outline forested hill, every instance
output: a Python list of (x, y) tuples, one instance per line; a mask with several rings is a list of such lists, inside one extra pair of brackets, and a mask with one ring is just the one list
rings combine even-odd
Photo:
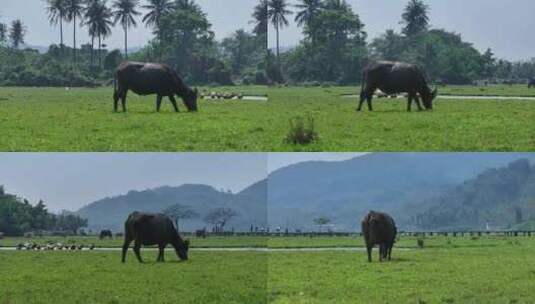
[(505, 167), (487, 170), (476, 177), (461, 184), (439, 196), (422, 202), (419, 206), (426, 207), (426, 211), (417, 214), (414, 218), (415, 225), (424, 229), (437, 230), (469, 229), (476, 230), (485, 230), (488, 223), (489, 229), (506, 229), (519, 226), (535, 217), (535, 166), (525, 159), (521, 159), (511, 163)]
[(327, 217), (338, 230), (359, 230), (359, 220), (370, 210), (380, 210), (394, 214), (401, 229), (420, 229), (414, 226), (414, 216), (427, 209), (419, 203), (424, 201), (432, 205), (431, 198), (437, 197), (467, 180), (474, 178), (487, 169), (503, 167), (521, 158), (534, 157), (527, 154), (503, 153), (375, 153), (340, 162), (305, 162), (277, 170), (269, 176), (268, 191), (268, 218), (271, 226), (287, 226), (291, 229), (317, 229), (313, 221), (320, 217)]
[(249, 230), (251, 224), (261, 226), (265, 224), (266, 218), (266, 185), (265, 181), (255, 184), (236, 194), (217, 190), (210, 186), (204, 185), (194, 185), (188, 184), (175, 187), (168, 186), (140, 191), (131, 191), (126, 194), (102, 199), (92, 203), (80, 209), (77, 213), (82, 217), (88, 219), (88, 227), (93, 230), (110, 229), (117, 231), (122, 231), (125, 219), (132, 211), (161, 212), (170, 207), (176, 205), (187, 206), (199, 215), (194, 218), (181, 221), (181, 229), (189, 231), (211, 226), (203, 220), (207, 213), (217, 208), (230, 208), (238, 214), (228, 223), (226, 229)]

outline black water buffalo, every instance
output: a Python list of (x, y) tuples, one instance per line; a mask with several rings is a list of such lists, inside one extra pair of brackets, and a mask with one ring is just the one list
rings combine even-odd
[(422, 110), (418, 96), (422, 97), (425, 108), (431, 110), (433, 107), (433, 101), (437, 95), (437, 89), (431, 90), (427, 84), (424, 73), (420, 68), (415, 65), (401, 62), (378, 62), (365, 67), (363, 74), (363, 82), (360, 97), (360, 102), (357, 111), (361, 111), (364, 101), (367, 101), (369, 110), (373, 111), (372, 104), (373, 95), (378, 88), (387, 95), (392, 95), (402, 93), (408, 93), (408, 105), (407, 110), (411, 111), (412, 100), (416, 101), (419, 110)]
[(113, 237), (112, 231), (110, 230), (102, 230), (99, 237), (101, 240), (105, 238), (109, 238), (112, 239)]
[(379, 245), (379, 257), (381, 262), (384, 259), (391, 260), (391, 252), (396, 238), (397, 230), (394, 220), (388, 214), (372, 211), (370, 211), (364, 218), (362, 221), (362, 232), (365, 240), (369, 262), (372, 261), (371, 255), (374, 245)]
[(535, 78), (533, 78), (529, 80), (528, 83), (528, 88), (535, 87)]
[(159, 262), (164, 262), (164, 249), (169, 243), (174, 247), (177, 255), (183, 261), (188, 259), (189, 241), (183, 241), (170, 218), (163, 214), (154, 214), (135, 212), (130, 214), (125, 223), (125, 237), (122, 252), (122, 262), (125, 262), (126, 253), (131, 242), (135, 240), (134, 251), (139, 262), (143, 263), (140, 254), (140, 249), (142, 245), (158, 245), (159, 253), (157, 260)]
[(160, 112), (161, 103), (164, 96), (168, 97), (173, 105), (176, 112), (179, 112), (178, 106), (174, 96), (176, 95), (181, 97), (188, 111), (197, 111), (197, 104), (198, 90), (189, 88), (184, 83), (177, 73), (168, 66), (163, 64), (151, 63), (127, 62), (122, 62), (116, 70), (114, 94), (114, 111), (117, 112), (118, 108), (118, 100), (121, 99), (123, 111), (126, 112), (126, 100), (128, 89), (139, 95), (148, 95), (157, 94), (157, 100), (156, 109)]

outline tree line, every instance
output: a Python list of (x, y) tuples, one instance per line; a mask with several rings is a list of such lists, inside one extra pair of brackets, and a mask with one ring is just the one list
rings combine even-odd
[(87, 220), (76, 215), (66, 211), (56, 214), (49, 212), (44, 202), (41, 199), (34, 207), (28, 200), (20, 198), (5, 191), (3, 186), (0, 186), (0, 231), (7, 236), (21, 236), (28, 232), (40, 233), (44, 231), (53, 233), (72, 234), (76, 235), (80, 229), (87, 226)]
[[(525, 62), (512, 62), (502, 59), (497, 59), (490, 48), (481, 54), (472, 44), (462, 40), (461, 35), (442, 29), (430, 28), (429, 12), (431, 8), (422, 0), (409, 0), (401, 15), (401, 30), (390, 29), (375, 39), (368, 41), (365, 25), (345, 0), (299, 0), (297, 5), (290, 5), (289, 0), (269, 0), (268, 18), (275, 31), (277, 43), (274, 54), (270, 52), (272, 63), (267, 74), (276, 81), (302, 83), (314, 81), (344, 84), (360, 82), (362, 76), (360, 72), (368, 63), (379, 60), (402, 61), (418, 64), (425, 69), (430, 79), (437, 83), (452, 84), (470, 84), (478, 80), (484, 80), (498, 82), (505, 80), (519, 82), (535, 76), (535, 59)], [(303, 38), (297, 46), (286, 52), (280, 52), (279, 32), (289, 24), (292, 14), (297, 25), (302, 28)]]
[[(84, 86), (101, 84), (112, 77), (113, 70), (121, 61), (129, 59), (134, 60), (166, 63), (176, 69), (187, 81), (197, 84), (222, 84), (229, 85), (235, 83), (264, 84), (268, 81), (265, 72), (265, 55), (267, 34), (266, 1), (260, 0), (252, 13), (250, 23), (255, 26), (250, 32), (240, 29), (221, 41), (216, 41), (212, 26), (206, 14), (194, 0), (148, 0), (143, 6), (139, 0), (114, 0), (110, 3), (106, 0), (45, 0), (46, 4), (46, 12), (51, 25), (59, 27), (59, 39), (58, 44), (50, 46), (48, 52), (40, 54), (34, 50), (20, 48), (24, 43), (24, 36), (28, 30), (20, 20), (15, 20), (9, 29), (4, 23), (0, 27), (0, 49), (0, 84), (7, 85), (60, 86)], [(129, 31), (138, 26), (139, 21), (152, 30), (153, 36), (143, 48), (129, 55), (128, 38)], [(124, 43), (124, 50), (108, 51), (104, 41), (112, 35), (112, 28), (117, 25), (121, 26)], [(64, 33), (66, 23), (72, 24), (72, 47), (66, 47)], [(77, 33), (81, 30), (86, 30), (91, 40), (77, 46)]]

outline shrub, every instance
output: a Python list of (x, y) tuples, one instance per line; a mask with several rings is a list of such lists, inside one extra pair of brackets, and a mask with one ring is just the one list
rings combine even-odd
[(293, 144), (308, 144), (317, 140), (318, 139), (318, 135), (315, 130), (314, 125), (314, 120), (312, 117), (308, 117), (305, 122), (303, 118), (299, 117), (290, 120), (290, 129), (286, 137), (285, 142)]

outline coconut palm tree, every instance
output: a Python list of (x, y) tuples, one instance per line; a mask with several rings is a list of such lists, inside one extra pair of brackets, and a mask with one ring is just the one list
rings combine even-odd
[(92, 29), (98, 38), (98, 52), (99, 66), (103, 65), (102, 64), (102, 58), (101, 54), (102, 46), (102, 41), (106, 38), (111, 35), (111, 29), (113, 25), (113, 14), (110, 8), (107, 7), (107, 0), (89, 0), (96, 3), (87, 16), (86, 24)]
[(24, 44), (24, 37), (26, 33), (26, 29), (21, 20), (17, 19), (12, 22), (11, 28), (9, 33), (9, 37), (11, 41), (12, 47), (18, 49), (21, 44)]
[(148, 0), (149, 4), (142, 6), (145, 10), (146, 9), (150, 11), (144, 16), (142, 20), (146, 25), (148, 27), (152, 27), (156, 33), (158, 39), (160, 43), (160, 58), (161, 56), (162, 43), (161, 38), (161, 17), (170, 12), (174, 7), (173, 3), (169, 0)]
[(285, 0), (269, 0), (268, 5), (268, 18), (271, 22), (275, 28), (276, 34), (276, 42), (277, 60), (280, 67), (280, 43), (279, 34), (280, 28), (284, 27), (289, 25), (289, 23), (285, 16), (293, 14), (288, 8), (287, 10), (288, 4)]
[(253, 32), (258, 36), (262, 35), (267, 34), (268, 28), (268, 1), (266, 0), (260, 0), (259, 4), (255, 5), (254, 11), (252, 15), (253, 19), (251, 22), (255, 25)]
[(114, 24), (120, 23), (122, 25), (124, 32), (125, 59), (128, 59), (128, 29), (131, 27), (136, 27), (137, 23), (134, 17), (142, 14), (136, 10), (136, 9), (139, 4), (139, 0), (116, 0), (113, 4), (114, 11), (113, 12), (114, 20)]
[(90, 63), (92, 67), (94, 64), (94, 45), (95, 39), (98, 35), (98, 25), (96, 21), (99, 9), (99, 0), (89, 0), (86, 2), (86, 6), (84, 10), (84, 20), (83, 25), (87, 26), (88, 30), (88, 33), (91, 38), (91, 56)]
[(59, 23), (60, 29), (60, 47), (63, 53), (64, 44), (63, 35), (63, 22), (66, 18), (66, 0), (46, 0), (48, 6), (46, 8), (48, 13), (49, 21), (51, 25), (58, 25)]
[(297, 8), (302, 10), (296, 13), (295, 20), (298, 26), (306, 26), (313, 43), (315, 40), (315, 34), (316, 30), (314, 26), (314, 23), (322, 8), (323, 8), (323, 4), (322, 0), (301, 0), (302, 2), (294, 6)]
[(73, 61), (75, 65), (76, 63), (76, 26), (77, 18), (81, 18), (82, 14), (84, 10), (83, 3), (84, 5), (84, 0), (65, 0), (66, 2), (66, 15), (65, 17), (66, 21), (74, 23), (73, 24)]
[(405, 27), (401, 30), (407, 37), (412, 37), (427, 30), (429, 25), (429, 18), (428, 14), (429, 10), (429, 6), (425, 4), (422, 0), (410, 0), (406, 6), (402, 15), (402, 23)]

